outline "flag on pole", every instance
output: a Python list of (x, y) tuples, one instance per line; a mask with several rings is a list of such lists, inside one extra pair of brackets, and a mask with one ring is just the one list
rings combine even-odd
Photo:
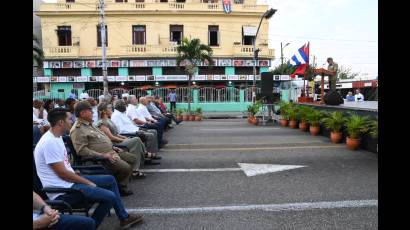
[(306, 45), (305, 43), (301, 48), (299, 48), (295, 55), (293, 55), (290, 61), (291, 64), (298, 67), (295, 71), (295, 72), (290, 75), (292, 77), (290, 78), (295, 78), (295, 75), (304, 75), (306, 69), (309, 64), (309, 41)]

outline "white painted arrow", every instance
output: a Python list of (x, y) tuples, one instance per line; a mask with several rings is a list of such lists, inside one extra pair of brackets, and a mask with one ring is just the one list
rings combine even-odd
[(304, 167), (306, 167), (307, 166), (295, 165), (289, 165), (269, 164), (255, 164), (241, 163), (237, 163), (248, 177), (263, 174), (288, 170), (293, 169)]
[(257, 164), (243, 163), (239, 163), (237, 164), (241, 167), (239, 168), (222, 168), (200, 169), (145, 169), (140, 171), (145, 172), (209, 172), (232, 171), (243, 171), (248, 177), (253, 176), (269, 173), (277, 172), (304, 167), (306, 167), (307, 166), (297, 165), (290, 165), (268, 164)]

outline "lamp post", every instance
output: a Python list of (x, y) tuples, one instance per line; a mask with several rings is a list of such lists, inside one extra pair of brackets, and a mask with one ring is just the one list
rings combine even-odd
[(282, 48), (282, 41), (281, 43), (281, 65), (283, 65), (283, 49), (291, 43), (288, 43), (284, 46)]
[(256, 103), (256, 60), (258, 56), (258, 51), (259, 53), (260, 49), (256, 49), (256, 39), (261, 25), (262, 21), (264, 18), (267, 19), (271, 18), (275, 13), (277, 10), (272, 8), (268, 10), (262, 15), (262, 16), (256, 33), (253, 40), (253, 49), (254, 53), (253, 58), (253, 81), (252, 96), (252, 100), (253, 104)]

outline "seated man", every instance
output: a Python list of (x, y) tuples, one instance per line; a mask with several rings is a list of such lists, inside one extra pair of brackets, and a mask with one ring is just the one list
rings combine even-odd
[(355, 101), (355, 96), (351, 93), (353, 92), (349, 91), (346, 97), (346, 100), (349, 101)]
[(147, 129), (154, 129), (157, 131), (158, 147), (161, 148), (167, 143), (167, 141), (163, 139), (163, 132), (165, 124), (164, 122), (158, 122), (157, 120), (153, 119), (151, 115), (148, 111), (143, 103), (147, 104), (147, 102), (144, 97), (140, 98), (141, 105), (140, 103), (137, 110), (136, 106), (138, 102), (135, 96), (132, 96), (129, 101), (130, 103), (127, 108), (126, 113), (126, 114), (134, 123), (140, 127)]
[(145, 144), (148, 151), (152, 153), (158, 153), (157, 131), (154, 129), (149, 129), (145, 131), (141, 129), (136, 125), (133, 122), (126, 114), (126, 103), (122, 100), (117, 100), (114, 104), (114, 111), (111, 116), (111, 120), (117, 127), (119, 133), (124, 135), (131, 134), (136, 134)]
[(33, 229), (53, 229), (57, 230), (70, 229), (92, 230), (96, 230), (95, 222), (92, 218), (84, 216), (59, 214), (58, 210), (55, 210), (48, 206), (40, 196), (33, 191), (33, 208), (39, 211), (33, 211)]
[(154, 101), (154, 97), (152, 96), (146, 96), (147, 102), (148, 102), (146, 106), (148, 111), (154, 119), (159, 120), (163, 122), (165, 122), (165, 127), (172, 128), (171, 124), (172, 122), (172, 120), (162, 114), (161, 110), (156, 107)]
[(121, 149), (114, 147), (111, 141), (104, 133), (94, 126), (92, 124), (92, 107), (88, 101), (81, 101), (76, 103), (75, 108), (75, 114), (77, 119), (70, 131), (70, 135), (75, 149), (78, 155), (91, 158), (96, 157), (102, 157), (108, 160), (102, 162), (104, 167), (112, 171), (119, 185), (121, 195), (126, 196), (134, 193), (126, 187), (132, 174), (134, 166), (137, 162), (137, 158), (134, 154), (124, 151)]
[[(35, 149), (34, 154), (37, 173), (41, 182), (44, 187), (74, 188), (82, 191), (86, 199), (93, 203), (99, 203), (92, 215), (97, 228), (99, 226), (112, 207), (114, 207), (116, 214), (120, 221), (121, 228), (128, 228), (133, 224), (139, 222), (144, 218), (140, 215), (131, 215), (127, 213), (121, 200), (119, 190), (116, 182), (113, 176), (109, 175), (89, 175), (81, 176), (76, 174), (70, 164), (62, 137), (65, 132), (71, 128), (70, 112), (66, 109), (62, 108), (57, 108), (50, 111), (48, 119), (51, 125), (50, 130), (42, 136)], [(65, 201), (70, 204), (74, 204), (78, 202), (76, 197), (69, 194), (60, 193), (62, 194), (46, 194), (52, 200), (56, 199)], [(80, 106), (85, 103), (89, 103), (85, 101), (80, 103)], [(108, 158), (112, 156), (107, 154)]]
[(154, 104), (160, 111), (163, 115), (172, 120), (178, 125), (183, 121), (178, 121), (175, 116), (171, 113), (168, 112), (166, 107), (162, 100), (163, 99), (158, 96), (155, 96), (154, 99)]

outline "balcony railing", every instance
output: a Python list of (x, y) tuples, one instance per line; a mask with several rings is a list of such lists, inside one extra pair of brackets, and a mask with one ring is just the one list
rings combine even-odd
[[(233, 48), (234, 48), (233, 51), (235, 56), (252, 57), (253, 57), (253, 54), (254, 50), (252, 45), (234, 45)], [(274, 49), (269, 49), (268, 47), (264, 46), (257, 46), (261, 51), (259, 52), (259, 56), (268, 57), (272, 57), (274, 53), (273, 50)]]
[[(210, 2), (206, 3), (199, 1), (201, 0), (187, 3), (181, 3), (173, 2), (163, 3), (153, 0), (147, 0), (144, 2), (137, 2), (117, 3), (113, 1), (107, 1), (105, 5), (105, 10), (108, 14), (111, 11), (145, 11), (154, 13), (160, 11), (188, 11), (219, 12), (223, 13), (223, 8), (220, 1), (213, 3)], [(55, 13), (63, 11), (64, 12), (98, 11), (98, 3), (43, 3), (40, 7), (40, 13)], [(232, 12), (261, 13), (265, 12), (267, 8), (267, 5), (243, 4), (231, 4)]]
[(79, 53), (79, 47), (75, 46), (58, 46), (54, 47), (45, 47), (43, 48), (44, 52), (44, 56), (47, 57), (51, 56), (52, 57), (78, 57)]

